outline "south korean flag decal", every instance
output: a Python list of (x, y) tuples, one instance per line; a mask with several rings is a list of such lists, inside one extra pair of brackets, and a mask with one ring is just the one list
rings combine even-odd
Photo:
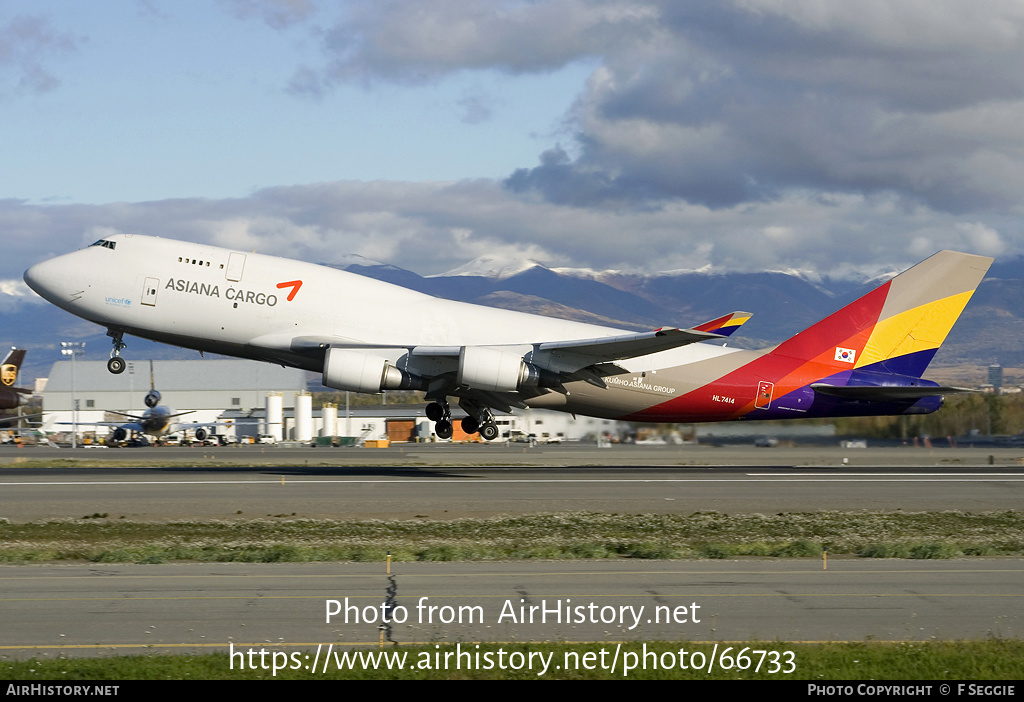
[(836, 347), (835, 354), (835, 360), (852, 364), (855, 362), (856, 350), (847, 348)]

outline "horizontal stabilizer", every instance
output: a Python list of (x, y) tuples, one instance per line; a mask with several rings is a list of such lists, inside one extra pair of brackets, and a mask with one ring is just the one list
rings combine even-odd
[(891, 400), (912, 400), (949, 394), (975, 392), (973, 389), (947, 386), (836, 386), (820, 383), (815, 383), (810, 386), (817, 393), (845, 399), (886, 401)]

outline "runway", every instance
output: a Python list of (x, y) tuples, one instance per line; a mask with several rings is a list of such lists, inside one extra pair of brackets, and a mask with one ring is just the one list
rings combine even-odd
[[(569, 511), (620, 513), (684, 513), (713, 510), (724, 514), (821, 510), (1013, 510), (1024, 504), (1024, 449), (867, 450), (670, 447), (548, 447), (536, 451), (490, 446), (409, 448), (402, 453), (385, 451), (276, 448), (270, 451), (162, 449), (133, 451), (6, 451), (0, 454), (0, 517), (19, 522), (53, 518), (76, 518), (96, 513), (141, 520), (258, 518), (270, 515), (303, 518), (447, 518)], [(105, 461), (103, 467), (32, 467), (27, 459), (54, 455)], [(140, 462), (186, 461), (189, 467), (145, 466)]]
[(650, 640), (760, 642), (1014, 638), (1024, 634), (1024, 592), (1020, 587), (1024, 564), (1018, 560), (923, 561), (841, 560), (829, 562), (827, 571), (818, 560), (517, 562), (513, 563), (397, 563), (387, 575), (384, 564), (229, 564), (29, 566), (1, 566), (0, 655), (20, 657), (198, 651), (228, 652), (229, 645), (282, 650), (332, 644), (437, 643), (493, 641), (638, 642)]
[[(225, 651), (229, 645), (309, 649), (325, 643), (376, 644), (381, 635), (394, 642), (497, 641), (755, 641), (894, 640), (1019, 637), (1024, 633), (1021, 559), (977, 559), (949, 561), (843, 559), (830, 561), (826, 570), (815, 559), (720, 561), (551, 561), (496, 563), (397, 563), (388, 577), (384, 564), (287, 564), (25, 565), (0, 567), (3, 596), (0, 600), (0, 655), (23, 657), (190, 650)], [(53, 451), (62, 458), (90, 459), (96, 468), (72, 462), (49, 468), (33, 463), (47, 453), (11, 449), (0, 452), (0, 517), (19, 522), (102, 514), (136, 520), (295, 518), (446, 518), (570, 511), (617, 513), (763, 513), (829, 510), (1019, 510), (1024, 501), (1024, 470), (1019, 449), (872, 450), (669, 447), (546, 447), (539, 449), (446, 446), (375, 452), (278, 448), (274, 450)], [(532, 621), (500, 616), (506, 607), (570, 607), (584, 607), (581, 621)], [(360, 609), (361, 621), (324, 620), (331, 600)], [(365, 621), (383, 606), (388, 612), (406, 610), (405, 622)], [(444, 612), (481, 613), (471, 621), (444, 621)], [(436, 619), (423, 619), (419, 603), (436, 606)], [(686, 618), (659, 622), (655, 612)]]

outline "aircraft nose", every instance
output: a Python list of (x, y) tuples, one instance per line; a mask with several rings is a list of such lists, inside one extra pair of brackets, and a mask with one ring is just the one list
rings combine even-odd
[(26, 270), (23, 277), (26, 283), (32, 290), (37, 292), (41, 282), (41, 268), (42, 264), (35, 264)]
[(43, 298), (59, 306), (68, 301), (69, 290), (65, 290), (70, 282), (71, 274), (62, 256), (35, 264), (25, 271), (23, 278), (28, 286)]
[(25, 271), (23, 278), (27, 285), (38, 294), (46, 298), (44, 291), (47, 286), (46, 282), (50, 277), (48, 274), (48, 260), (34, 265)]

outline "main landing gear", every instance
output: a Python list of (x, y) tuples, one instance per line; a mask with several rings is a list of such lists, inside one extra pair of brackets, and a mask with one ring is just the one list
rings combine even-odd
[[(485, 408), (480, 408), (475, 405), (464, 403), (460, 405), (470, 414), (461, 420), (460, 425), (463, 431), (467, 434), (479, 433), (484, 440), (491, 441), (498, 438), (500, 432), (489, 409)], [(427, 418), (435, 423), (435, 433), (439, 439), (450, 439), (454, 431), (450, 409), (446, 401), (428, 403), (425, 411)]]
[(440, 402), (433, 402), (427, 405), (425, 411), (427, 418), (431, 421), (435, 422), (435, 433), (439, 439), (451, 439), (454, 429), (451, 420), (451, 416), (450, 409), (446, 401)]
[(110, 329), (106, 334), (112, 338), (113, 347), (107, 364), (107, 368), (110, 373), (115, 374), (123, 373), (126, 368), (126, 361), (120, 357), (120, 351), (127, 346), (123, 341), (123, 331)]
[(486, 410), (486, 417), (482, 423), (476, 418), (469, 416), (461, 420), (461, 426), (464, 432), (471, 434), (479, 432), (481, 438), (487, 441), (491, 441), (497, 438), (500, 433), (496, 424), (490, 416), (490, 412)]

